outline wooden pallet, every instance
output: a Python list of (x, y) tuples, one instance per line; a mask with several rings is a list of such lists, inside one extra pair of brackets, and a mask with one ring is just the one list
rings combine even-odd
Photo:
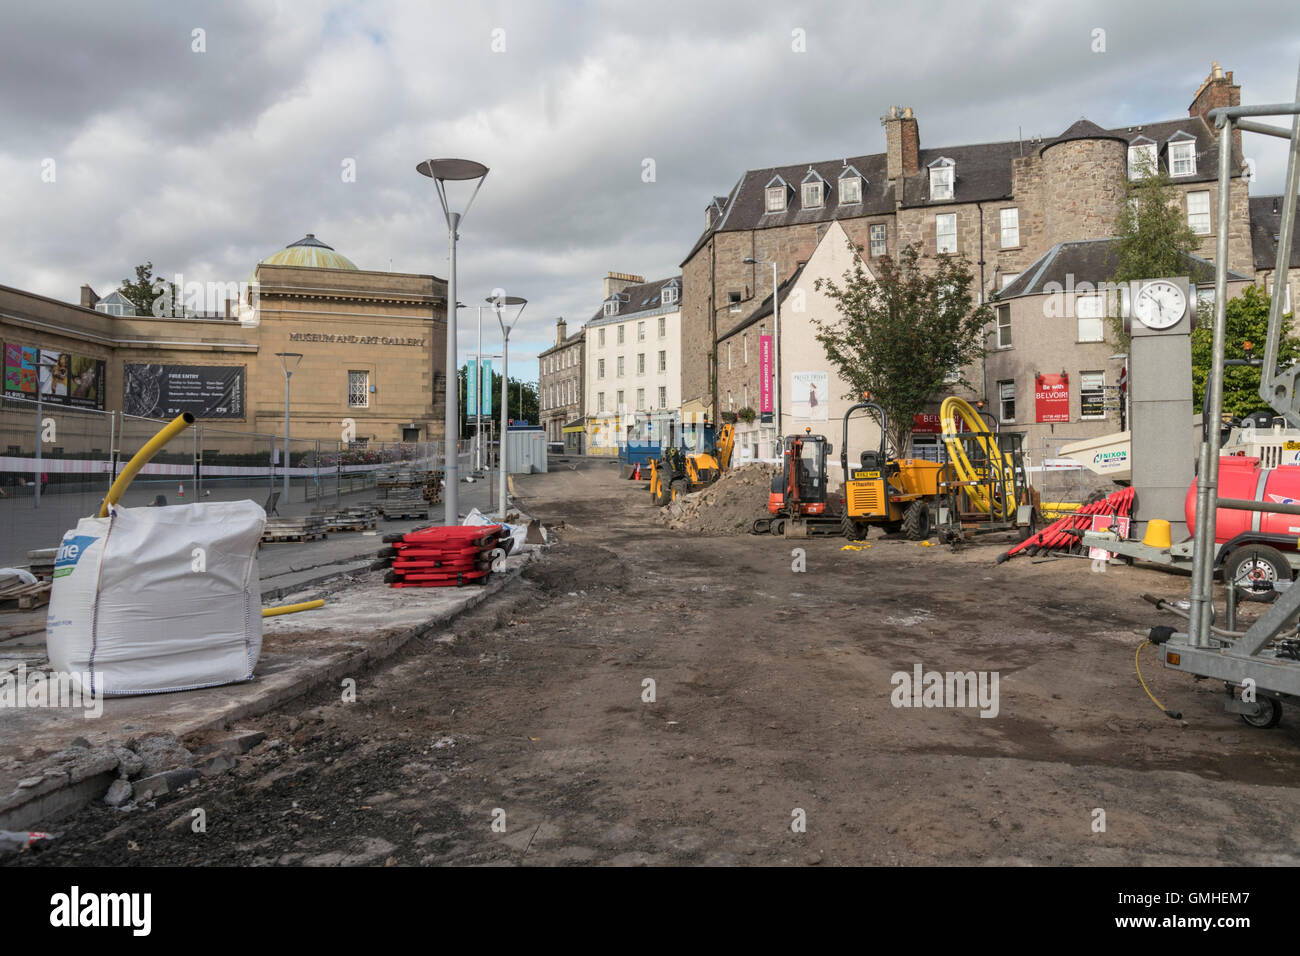
[(308, 541), (319, 539), (324, 540), (328, 537), (324, 531), (295, 532), (289, 531), (274, 531), (268, 530), (263, 533), (261, 541), (265, 543), (277, 542)]
[(0, 591), (0, 610), (28, 610), (45, 605), (49, 600), (52, 582), (48, 581), (39, 581), (32, 584), (22, 584), (12, 585)]

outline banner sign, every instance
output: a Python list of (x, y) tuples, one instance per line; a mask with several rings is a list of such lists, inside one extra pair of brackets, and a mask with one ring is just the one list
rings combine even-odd
[(465, 411), (467, 415), (474, 415), (478, 413), (478, 398), (481, 391), (477, 374), (478, 366), (477, 360), (467, 361), (466, 370), (466, 390)]
[(481, 364), (482, 400), (482, 416), (489, 416), (493, 415), (493, 369), (492, 360), (482, 360)]
[(8, 343), (3, 352), (3, 392), (16, 397), (38, 399), (46, 403), (101, 410), (105, 408), (105, 387), (106, 363), (102, 360), (70, 353), (58, 352)]
[(773, 337), (769, 335), (760, 335), (759, 340), (759, 361), (760, 413), (773, 413)]
[(1043, 374), (1036, 377), (1035, 396), (1036, 422), (1043, 423), (1070, 422), (1068, 374)]
[(793, 419), (814, 422), (828, 422), (828, 373), (824, 371), (792, 372), (790, 399)]
[(244, 418), (245, 366), (200, 366), (125, 364), (123, 412), (132, 416), (169, 419), (187, 411), (201, 419)]

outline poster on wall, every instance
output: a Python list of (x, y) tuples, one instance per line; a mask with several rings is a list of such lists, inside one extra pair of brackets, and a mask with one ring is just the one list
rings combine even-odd
[(39, 356), (36, 348), (7, 343), (4, 348), (4, 373), (3, 388), (6, 393), (14, 393), (21, 397), (36, 397), (38, 378)]
[(794, 372), (791, 376), (791, 411), (794, 419), (812, 422), (828, 422), (829, 390), (828, 373), (824, 371), (811, 371), (809, 372)]
[(172, 418), (186, 411), (201, 419), (243, 418), (245, 366), (193, 366), (138, 364), (125, 364), (123, 411), (129, 415), (154, 418)]
[(105, 406), (104, 384), (107, 364), (101, 359), (10, 343), (6, 343), (3, 352), (3, 390), (5, 394), (35, 400), (39, 397), (42, 402), (102, 410)]
[(1036, 377), (1035, 396), (1036, 422), (1041, 423), (1069, 422), (1070, 418), (1068, 374), (1041, 374)]

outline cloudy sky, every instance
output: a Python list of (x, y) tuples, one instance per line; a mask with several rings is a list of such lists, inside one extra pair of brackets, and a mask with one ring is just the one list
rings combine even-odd
[[(161, 274), (218, 282), (246, 280), (256, 261), (310, 231), (366, 269), (446, 274), (446, 229), (431, 184), (414, 169), (428, 155), (480, 160), (492, 170), (460, 232), (460, 300), (474, 304), (498, 286), (531, 300), (512, 342), (512, 370), (536, 380), (536, 352), (550, 344), (557, 315), (578, 326), (599, 307), (601, 279), (609, 269), (657, 278), (674, 274), (702, 228), (708, 197), (727, 192), (745, 169), (883, 151), (881, 116), (892, 103), (915, 108), (924, 147), (1055, 135), (1082, 116), (1109, 128), (1182, 116), (1214, 59), (1233, 72), (1247, 104), (1292, 100), (1300, 54), (1300, 6), (1275, 2), (1026, 3), (935, 0), (923, 7), (894, 3), (785, 3), (762, 0), (471, 3), (230, 0), (222, 3), (3, 0), (4, 55), (0, 60), (0, 171), (6, 227), (0, 234), (0, 282), (73, 302), (86, 281), (103, 295), (147, 258)], [(1255, 195), (1280, 191), (1285, 159), (1283, 144), (1248, 135), (1245, 152), (1257, 160)], [(474, 312), (462, 324), (462, 346), (474, 336)]]

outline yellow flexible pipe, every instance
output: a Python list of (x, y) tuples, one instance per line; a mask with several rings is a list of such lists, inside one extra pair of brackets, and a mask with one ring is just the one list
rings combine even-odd
[[(961, 418), (966, 427), (965, 435), (976, 437), (986, 457), (1001, 473), (998, 480), (1005, 480), (1008, 487), (1012, 486), (1013, 463), (1009, 455), (1000, 452), (995, 439), (982, 418), (968, 402), (956, 396), (950, 396), (943, 401), (940, 412), (943, 440), (959, 480), (963, 482), (976, 482), (989, 478), (972, 465), (959, 438), (957, 419)], [(976, 509), (999, 518), (1007, 517), (1009, 509), (1019, 503), (994, 501), (979, 484), (963, 488)]]
[(268, 608), (264, 608), (262, 611), (262, 617), (270, 617), (293, 613), (322, 607), (326, 602), (322, 599), (315, 600), (291, 605), (286, 605)]
[(111, 486), (98, 513), (98, 517), (107, 517), (110, 507), (118, 502), (135, 476), (165, 444), (196, 420), (192, 413), (185, 412), (174, 419), (145, 444), (132, 458)]

